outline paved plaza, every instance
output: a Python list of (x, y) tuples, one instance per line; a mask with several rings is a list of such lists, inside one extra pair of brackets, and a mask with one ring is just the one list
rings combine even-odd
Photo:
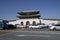
[[(25, 29), (21, 31), (19, 31), (15, 30), (15, 31), (2, 35), (0, 35), (0, 40), (60, 40), (60, 31), (51, 31), (45, 30), (45, 31), (38, 29), (31, 29), (27, 30), (29, 29)], [(40, 30), (40, 31), (39, 32), (39, 30)]]

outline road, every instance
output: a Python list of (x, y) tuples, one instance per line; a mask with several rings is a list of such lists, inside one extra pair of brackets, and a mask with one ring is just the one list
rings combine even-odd
[(10, 33), (4, 35), (0, 35), (0, 40), (60, 40), (60, 31), (38, 31), (39, 29), (36, 30), (35, 28), (33, 31), (31, 30), (26, 31), (28, 30), (23, 31), (25, 30), (21, 31), (14, 31)]

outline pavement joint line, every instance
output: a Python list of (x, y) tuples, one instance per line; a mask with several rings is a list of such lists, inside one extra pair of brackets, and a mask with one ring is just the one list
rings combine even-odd
[(59, 32), (54, 32), (50, 31), (52, 32), (47, 31), (49, 32), (45, 31), (13, 31), (16, 32), (23, 32), (27, 33), (25, 32), (30, 33), (40, 33), (51, 34), (60, 34)]
[(31, 37), (52, 37), (49, 35), (17, 35), (15, 36), (24, 37), (28, 36)]

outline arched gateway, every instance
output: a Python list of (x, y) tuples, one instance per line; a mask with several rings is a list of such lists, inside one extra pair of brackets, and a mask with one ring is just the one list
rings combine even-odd
[(30, 25), (30, 22), (28, 21), (27, 20), (26, 25)]
[(36, 21), (33, 21), (33, 25), (36, 25)]
[(21, 25), (23, 25), (23, 22), (21, 22)]
[(30, 23), (28, 20), (26, 23), (26, 27), (29, 27)]

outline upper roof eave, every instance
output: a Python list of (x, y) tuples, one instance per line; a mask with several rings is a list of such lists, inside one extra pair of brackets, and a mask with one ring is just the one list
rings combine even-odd
[(28, 14), (35, 13), (39, 13), (39, 11), (23, 11), (21, 12), (16, 12), (19, 14)]

